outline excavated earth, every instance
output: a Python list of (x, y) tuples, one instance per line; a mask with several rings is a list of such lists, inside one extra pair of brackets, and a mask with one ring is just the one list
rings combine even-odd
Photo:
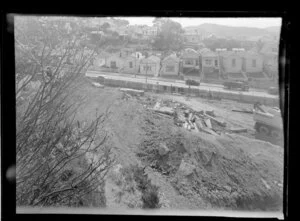
[[(215, 107), (215, 114), (225, 117), (228, 124), (242, 124), (251, 131), (253, 127), (249, 115), (237, 113), (240, 118), (235, 118), (223, 112), (221, 105), (207, 104), (207, 100), (196, 100), (192, 98), (188, 101), (182, 97), (167, 95), (158, 95), (147, 93), (143, 96), (133, 96), (125, 95), (116, 88), (100, 88), (94, 87), (87, 81), (78, 87), (74, 98), (84, 95), (83, 104), (78, 111), (78, 120), (88, 121), (93, 119), (96, 111), (102, 113), (109, 107), (110, 111), (104, 126), (110, 137), (110, 142), (116, 158), (116, 164), (124, 168), (133, 165), (145, 166), (145, 171), (153, 184), (159, 187), (159, 195), (163, 208), (176, 209), (221, 209), (282, 211), (283, 181), (283, 148), (269, 143), (253, 139), (251, 135), (242, 135), (222, 133), (218, 136), (211, 135), (203, 132), (189, 131), (182, 127), (175, 125), (173, 116), (155, 113), (152, 109), (158, 100), (173, 99), (188, 106), (192, 109), (199, 109)], [(111, 208), (126, 208), (126, 203), (116, 200), (115, 192), (117, 188), (112, 176), (108, 176), (105, 189), (107, 206)], [(140, 197), (137, 192), (134, 196), (129, 196), (137, 201)], [(163, 144), (165, 152), (161, 154), (160, 149)]]

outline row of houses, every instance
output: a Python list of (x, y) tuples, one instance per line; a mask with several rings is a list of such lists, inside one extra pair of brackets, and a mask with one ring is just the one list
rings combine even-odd
[(240, 80), (255, 79), (271, 79), (276, 77), (278, 66), (278, 57), (274, 50), (271, 54), (266, 47), (264, 54), (254, 51), (246, 51), (242, 49), (234, 49), (230, 51), (219, 49), (215, 51), (205, 48), (198, 51), (189, 48), (177, 53), (171, 53), (164, 55), (149, 52), (148, 55), (140, 52), (134, 51), (134, 49), (123, 49), (119, 52), (114, 54), (108, 54), (104, 52), (98, 56), (94, 63), (96, 66), (100, 66), (123, 73), (141, 74), (164, 77), (177, 77), (209, 79), (216, 80), (221, 79), (236, 79)]

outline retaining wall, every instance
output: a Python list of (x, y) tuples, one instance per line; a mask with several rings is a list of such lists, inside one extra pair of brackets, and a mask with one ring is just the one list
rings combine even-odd
[(172, 86), (160, 85), (147, 83), (126, 81), (111, 79), (105, 79), (104, 84), (108, 86), (130, 88), (139, 90), (143, 90), (156, 92), (171, 93), (184, 94), (201, 97), (209, 97), (215, 99), (225, 99), (237, 101), (245, 103), (252, 103), (259, 102), (266, 105), (275, 106), (279, 106), (279, 98), (274, 98), (258, 96), (240, 93), (233, 93), (229, 91), (211, 91), (202, 89), (194, 88), (182, 87)]

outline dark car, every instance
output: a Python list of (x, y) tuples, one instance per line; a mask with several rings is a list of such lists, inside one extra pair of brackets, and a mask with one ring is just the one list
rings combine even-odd
[(248, 82), (242, 81), (225, 81), (223, 84), (225, 89), (241, 89), (243, 91), (249, 91), (249, 86)]
[(185, 81), (186, 85), (197, 86), (201, 85), (200, 84), (199, 82), (191, 79), (189, 79)]

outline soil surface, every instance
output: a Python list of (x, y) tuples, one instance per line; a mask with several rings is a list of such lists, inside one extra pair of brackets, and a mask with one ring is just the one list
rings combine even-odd
[[(175, 209), (212, 209), (263, 210), (282, 210), (283, 180), (283, 148), (266, 142), (254, 139), (254, 123), (252, 114), (234, 112), (230, 110), (237, 108), (251, 109), (252, 105), (229, 101), (213, 101), (205, 99), (184, 97), (171, 95), (146, 93), (142, 96), (132, 96), (124, 94), (117, 88), (96, 88), (86, 78), (74, 94), (74, 99), (83, 98), (83, 104), (78, 110), (78, 121), (89, 121), (94, 119), (96, 113), (101, 114), (110, 108), (103, 128), (110, 134), (110, 141), (116, 160), (116, 165), (120, 165), (125, 168), (131, 165), (138, 165), (145, 168), (145, 172), (153, 184), (159, 187), (159, 196), (164, 208)], [(187, 106), (196, 111), (214, 110), (216, 118), (225, 120), (228, 127), (237, 127), (248, 128), (246, 133), (237, 134), (221, 133), (217, 136), (212, 135), (202, 132), (189, 131), (174, 124), (174, 118), (168, 115), (155, 113), (152, 109), (158, 101), (171, 101)], [(116, 200), (116, 191), (117, 187), (114, 180), (108, 175), (105, 188), (107, 207), (114, 208), (129, 208), (126, 200)], [(162, 142), (168, 147), (168, 153), (162, 156), (158, 153), (158, 147)], [(129, 196), (138, 201), (139, 195)]]

